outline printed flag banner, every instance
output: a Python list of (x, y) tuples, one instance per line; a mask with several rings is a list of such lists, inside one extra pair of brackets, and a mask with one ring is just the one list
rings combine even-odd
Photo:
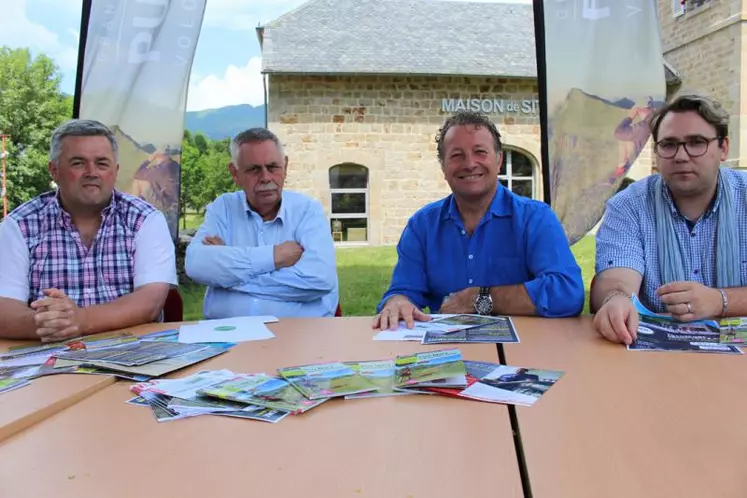
[(201, 27), (206, 0), (92, 0), (83, 64), (80, 111), (80, 118), (99, 120), (113, 130), (118, 140), (120, 169), (117, 182), (117, 189), (140, 197), (153, 204), (165, 213), (173, 238), (177, 237), (180, 188), (180, 160), (188, 82), (193, 58)]
[(546, 92), (550, 196), (551, 205), (563, 225), (571, 244), (575, 243), (597, 224), (603, 214), (606, 202), (617, 190), (649, 139), (649, 121), (654, 110), (662, 105), (666, 96), (665, 70), (657, 16), (657, 9), (655, 0), (604, 1), (600, 0), (543, 0), (544, 20)]

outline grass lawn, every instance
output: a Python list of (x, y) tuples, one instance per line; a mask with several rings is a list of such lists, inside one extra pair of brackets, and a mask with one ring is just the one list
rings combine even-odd
[(200, 226), (204, 219), (204, 214), (199, 214), (187, 212), (184, 216), (180, 218), (179, 225), (179, 230), (190, 229), (196, 229)]
[[(348, 316), (373, 316), (376, 306), (389, 284), (393, 267), (396, 262), (396, 250), (394, 246), (375, 247), (337, 248), (337, 266), (340, 285), (340, 299), (343, 315)], [(594, 273), (595, 245), (594, 235), (589, 235), (573, 246), (572, 250), (582, 270), (587, 295), (584, 313), (588, 313), (588, 289)], [(184, 320), (193, 320), (202, 318), (202, 300), (205, 288), (194, 283), (180, 288), (184, 303)]]

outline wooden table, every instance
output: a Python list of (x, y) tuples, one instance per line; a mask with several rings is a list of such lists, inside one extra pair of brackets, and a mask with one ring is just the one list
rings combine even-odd
[[(209, 416), (158, 424), (147, 408), (126, 405), (129, 383), (120, 382), (4, 442), (0, 447), (0, 497), (130, 497), (135, 496), (308, 497), (516, 497), (523, 496), (508, 414), (506, 406), (432, 396), (406, 396), (356, 400), (333, 400), (302, 415), (289, 417), (276, 424)], [(190, 368), (179, 376), (200, 369), (228, 368), (238, 372), (273, 372), (276, 367), (323, 361), (373, 359), (438, 348), (414, 343), (372, 341), (369, 317), (304, 320), (285, 319), (269, 326), (278, 337), (266, 341), (242, 343), (226, 354)], [(497, 353), (494, 345), (472, 345), (461, 347), (466, 359), (497, 362)]]
[[(0, 395), (0, 442), (16, 433), (33, 425), (63, 410), (101, 390), (114, 384), (116, 378), (108, 376), (71, 374), (61, 374), (32, 380), (30, 385)], [(6, 352), (10, 346), (20, 344), (19, 342), (0, 340), (0, 351)]]
[(518, 424), (532, 493), (535, 498), (632, 497), (724, 497), (743, 498), (747, 496), (747, 474), (743, 471), (747, 457), (747, 399), (743, 393), (747, 384), (747, 357), (712, 354), (631, 351), (603, 340), (592, 328), (591, 317), (554, 320), (551, 327), (547, 320), (520, 318), (514, 320), (521, 340), (520, 344), (504, 345), (508, 365), (562, 370), (567, 373), (532, 408), (517, 407)]

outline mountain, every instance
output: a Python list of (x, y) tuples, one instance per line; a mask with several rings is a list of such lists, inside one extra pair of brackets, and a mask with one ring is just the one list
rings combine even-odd
[(242, 104), (200, 111), (190, 111), (186, 113), (185, 128), (194, 133), (201, 132), (209, 138), (216, 140), (233, 137), (240, 132), (249, 128), (265, 126), (265, 105), (255, 107), (248, 104)]

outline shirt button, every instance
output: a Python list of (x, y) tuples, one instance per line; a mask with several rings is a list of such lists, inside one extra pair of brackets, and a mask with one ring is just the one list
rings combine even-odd
[(691, 234), (691, 238), (692, 236), (693, 238), (696, 237), (696, 233), (692, 232)]
[(463, 230), (461, 231), (462, 235), (466, 235), (466, 230)]
[(473, 282), (473, 279), (469, 279), (468, 282), (470, 284), (474, 283)]
[(697, 275), (699, 272), (699, 271), (700, 270), (696, 269), (692, 272)]
[(471, 253), (468, 257), (471, 261), (474, 257)]

